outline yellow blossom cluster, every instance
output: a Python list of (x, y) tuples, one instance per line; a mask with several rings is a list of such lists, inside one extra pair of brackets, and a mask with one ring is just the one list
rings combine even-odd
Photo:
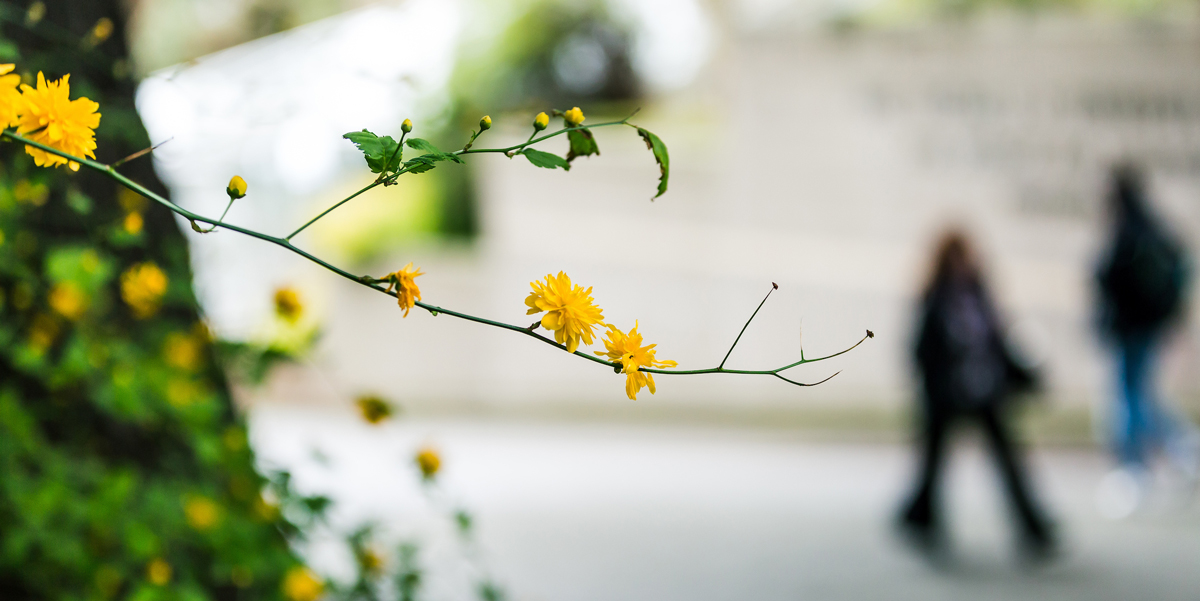
[[(96, 146), (94, 130), (98, 127), (101, 116), (98, 103), (86, 98), (70, 99), (69, 75), (64, 75), (61, 79), (48, 82), (42, 72), (37, 73), (36, 87), (20, 83), (20, 76), (12, 73), (15, 68), (14, 64), (1, 64), (0, 69), (0, 123), (4, 128), (16, 127), (16, 133), (42, 144), (75, 156), (93, 158)], [(65, 163), (73, 170), (80, 169), (78, 163), (26, 144), (26, 153), (33, 157), (36, 165), (46, 167), (56, 167)]]
[[(575, 353), (581, 344), (588, 346), (594, 343), (596, 327), (607, 328), (606, 351), (595, 353), (621, 365), (621, 372), (627, 375), (626, 390), (628, 398), (636, 400), (636, 393), (646, 386), (653, 395), (656, 389), (652, 375), (640, 369), (647, 368), (676, 367), (675, 361), (660, 361), (655, 358), (654, 344), (643, 346), (637, 323), (628, 333), (604, 322), (602, 310), (592, 297), (592, 288), (574, 284), (568, 275), (561, 271), (556, 275), (548, 274), (543, 280), (530, 282), (531, 290), (525, 300), (528, 315), (544, 313), (537, 325), (553, 333), (555, 341), (564, 346), (568, 352)], [(376, 281), (388, 283), (387, 291), (395, 291), (405, 317), (422, 295), (414, 279), (424, 273), (410, 262), (403, 268)], [(359, 399), (358, 406), (369, 423), (377, 423), (387, 417), (391, 412), (380, 412), (381, 405)], [(421, 463), (424, 473), (426, 464)]]
[(435, 449), (427, 446), (419, 450), (414, 459), (424, 479), (429, 480), (433, 479), (441, 468), (441, 460), (439, 455)]
[(647, 386), (652, 394), (656, 391), (652, 375), (639, 368), (676, 367), (675, 361), (660, 361), (655, 358), (654, 344), (643, 346), (637, 323), (627, 334), (615, 326), (603, 322), (602, 310), (596, 305), (591, 295), (592, 289), (573, 284), (563, 271), (556, 276), (547, 275), (542, 282), (530, 282), (532, 291), (525, 300), (528, 309), (527, 314), (546, 312), (540, 323), (543, 328), (554, 332), (556, 341), (565, 346), (569, 352), (575, 352), (580, 344), (591, 345), (593, 341), (593, 327), (607, 327), (606, 351), (597, 354), (621, 365), (621, 371), (627, 375), (626, 390), (628, 398), (635, 401), (637, 392)]
[(121, 294), (123, 299), (130, 307), (135, 317), (142, 319), (151, 317), (158, 311), (162, 298), (167, 291), (168, 279), (165, 273), (156, 265), (150, 261), (132, 266), (121, 275)]

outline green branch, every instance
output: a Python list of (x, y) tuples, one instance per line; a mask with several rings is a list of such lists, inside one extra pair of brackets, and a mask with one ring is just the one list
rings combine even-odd
[[(288, 236), (278, 237), (203, 216), (189, 211), (121, 174), (112, 166), (96, 161), (78, 157), (6, 130), (0, 133), (0, 137), (30, 146), (77, 163), (102, 174), (131, 190), (161, 205), (190, 221), (208, 224), (213, 229), (221, 227), (282, 247), (338, 275), (379, 292), (397, 298), (398, 292), (390, 291), (380, 285), (380, 281), (369, 275), (359, 276), (331, 264), (292, 244), (289, 239), (333, 210), (357, 196), (404, 173), (402, 169), (386, 179), (378, 180), (339, 202)], [(780, 372), (805, 364), (826, 360), (851, 351), (874, 334), (868, 330), (866, 336), (847, 349), (817, 359), (804, 359), (772, 370), (737, 370), (724, 368), (724, 359), (717, 367), (694, 370), (667, 370), (655, 368), (638, 368), (643, 372), (667, 375), (731, 374), (772, 376), (798, 386), (813, 386), (829, 379), (810, 384), (798, 382), (782, 376)], [(443, 314), (468, 321), (520, 333), (565, 351), (566, 346), (535, 332), (535, 327), (517, 325), (491, 320), (418, 301), (414, 304), (435, 316)], [(588, 128), (578, 127), (563, 129), (525, 143), (502, 149), (457, 150), (456, 154), (470, 154), (488, 152), (511, 152), (566, 132)], [(616, 370), (622, 367), (620, 363), (607, 361), (577, 349), (574, 355)], [(589, 126), (598, 127), (626, 124), (628, 119)], [(748, 326), (761, 307), (761, 303), (742, 330)]]

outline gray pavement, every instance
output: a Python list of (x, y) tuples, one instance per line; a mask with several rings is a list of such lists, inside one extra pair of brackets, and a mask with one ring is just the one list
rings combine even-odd
[[(469, 581), (482, 570), (491, 573), (515, 600), (629, 600), (962, 599), (1200, 599), (1200, 507), (1156, 500), (1149, 509), (1122, 522), (1102, 519), (1095, 510), (1095, 490), (1109, 467), (1103, 455), (1087, 449), (1039, 448), (1030, 456), (1042, 497), (1060, 519), (1066, 543), (1065, 556), (1050, 566), (1032, 569), (1016, 561), (1000, 487), (986, 455), (965, 437), (951, 463), (947, 489), (957, 560), (942, 569), (928, 565), (895, 540), (888, 524), (913, 466), (909, 448), (897, 444), (830, 442), (801, 432), (555, 422), (406, 419), (371, 428), (348, 412), (263, 405), (252, 412), (252, 435), (262, 463), (292, 468), (299, 488), (330, 493), (339, 503), (332, 524), (343, 528), (369, 518), (384, 524), (388, 540), (419, 540), (423, 545), (431, 599), (467, 599)], [(440, 449), (445, 465), (437, 490), (423, 490), (409, 458), (424, 443)], [(463, 548), (455, 541), (443, 512), (458, 505), (472, 509), (478, 521), (478, 548)], [(347, 561), (335, 545), (317, 542), (309, 550), (316, 565), (336, 577)]]

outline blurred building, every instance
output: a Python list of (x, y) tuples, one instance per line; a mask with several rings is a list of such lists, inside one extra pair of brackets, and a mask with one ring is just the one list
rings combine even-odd
[[(193, 238), (198, 288), (219, 334), (243, 338), (258, 336), (275, 285), (298, 283), (321, 316), (325, 335), (310, 361), (284, 370), (261, 395), (291, 402), (347, 403), (360, 392), (378, 392), (415, 411), (686, 414), (753, 414), (770, 421), (809, 409), (895, 412), (913, 392), (908, 363), (910, 316), (936, 233), (951, 222), (977, 233), (1000, 302), (1027, 354), (1045, 364), (1054, 403), (1079, 410), (1107, 395), (1105, 357), (1091, 328), (1091, 271), (1101, 243), (1104, 170), (1119, 157), (1147, 164), (1157, 206), (1200, 257), (1200, 31), (1194, 9), (1117, 17), (1103, 11), (985, 12), (970, 18), (886, 21), (873, 12), (776, 2), (679, 3), (629, 12), (640, 75), (666, 74), (663, 85), (650, 85), (636, 122), (658, 133), (672, 150), (671, 191), (650, 203), (658, 171), (640, 139), (622, 127), (597, 132), (602, 156), (580, 160), (569, 174), (498, 157), (476, 157), (469, 171), (478, 193), (479, 234), (470, 242), (447, 242), (427, 224), (431, 192), (419, 178), (355, 201), (297, 241), (377, 276), (414, 261), (428, 273), (419, 280), (427, 302), (513, 323), (527, 323), (523, 301), (530, 281), (560, 270), (591, 287), (609, 322), (628, 329), (637, 319), (647, 340), (685, 369), (715, 366), (772, 281), (780, 285), (730, 358), (730, 368), (772, 368), (798, 360), (842, 350), (871, 329), (878, 335), (851, 354), (791, 372), (805, 382), (843, 373), (820, 388), (799, 389), (770, 378), (738, 376), (658, 377), (658, 395), (627, 401), (621, 376), (513, 334), (419, 311), (404, 320), (392, 302), (282, 251), (227, 232)], [(370, 179), (353, 147), (339, 136), (364, 127), (391, 133), (407, 115), (419, 124), (435, 123), (470, 16), (460, 3), (408, 1), (366, 7), (158, 72), (145, 81), (139, 105), (154, 139), (175, 138), (158, 153), (158, 165), (183, 206), (208, 213), (220, 212), (225, 181), (235, 171), (247, 176), (252, 193), (230, 213), (234, 222), (283, 234)], [(1167, 358), (1169, 388), (1194, 409), (1200, 396), (1198, 322), (1193, 318)], [(532, 112), (498, 115), (486, 141), (499, 147), (524, 139)], [(408, 36), (387, 59), (361, 51), (361, 40), (399, 31)], [(357, 253), (353, 244), (367, 235), (389, 240), (384, 253)], [(668, 48), (690, 44), (699, 50), (671, 57)]]

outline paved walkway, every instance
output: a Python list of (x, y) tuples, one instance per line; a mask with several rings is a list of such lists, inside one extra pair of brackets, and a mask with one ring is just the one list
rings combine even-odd
[[(390, 536), (424, 541), (432, 599), (462, 599), (471, 569), (429, 499), (472, 508), (479, 524), (479, 556), (514, 599), (532, 601), (869, 599), (873, 600), (1106, 599), (1200, 599), (1200, 502), (1186, 507), (1160, 505), (1127, 521), (1111, 522), (1097, 516), (1094, 492), (1108, 465), (1102, 456), (1085, 450), (1040, 450), (1032, 456), (1044, 498), (1061, 520), (1069, 549), (1063, 559), (1050, 567), (1029, 571), (1015, 561), (998, 483), (985, 456), (967, 441), (952, 462), (948, 497), (959, 560), (950, 568), (936, 571), (910, 554), (892, 538), (887, 522), (912, 466), (907, 447), (819, 442), (800, 434), (748, 430), (670, 429), (655, 426), (400, 420), (372, 429), (348, 413), (267, 406), (254, 411), (253, 438), (263, 463), (291, 466), (299, 487), (331, 493), (339, 502), (333, 523), (345, 525), (369, 518), (385, 524)], [(445, 463), (439, 492), (423, 494), (409, 457), (424, 442), (439, 447)], [(336, 574), (346, 558), (333, 545), (314, 545), (313, 560)]]

